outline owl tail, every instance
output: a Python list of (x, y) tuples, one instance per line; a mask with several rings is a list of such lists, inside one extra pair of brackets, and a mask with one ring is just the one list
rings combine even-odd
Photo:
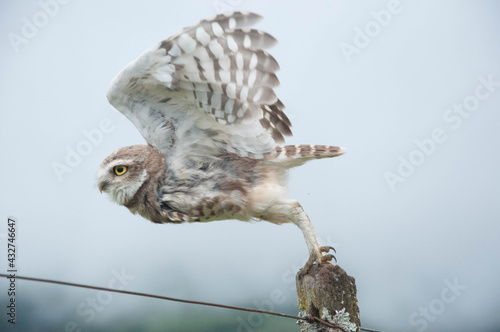
[(308, 161), (314, 159), (330, 158), (339, 156), (346, 153), (346, 149), (338, 146), (318, 145), (283, 145), (275, 147), (275, 152), (267, 158), (273, 162), (278, 162), (288, 168), (299, 166)]

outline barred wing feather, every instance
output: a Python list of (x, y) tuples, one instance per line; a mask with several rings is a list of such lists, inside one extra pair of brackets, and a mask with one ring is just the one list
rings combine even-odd
[(180, 149), (197, 154), (212, 153), (217, 149), (225, 149), (243, 156), (259, 158), (272, 152), (277, 143), (284, 143), (284, 136), (291, 136), (291, 123), (283, 111), (284, 106), (273, 91), (280, 84), (275, 74), (279, 67), (277, 61), (264, 50), (276, 44), (276, 39), (264, 32), (247, 28), (261, 19), (259, 15), (242, 11), (219, 15), (187, 28), (154, 46), (122, 70), (113, 81), (108, 92), (109, 102), (130, 119), (149, 143), (168, 155)]

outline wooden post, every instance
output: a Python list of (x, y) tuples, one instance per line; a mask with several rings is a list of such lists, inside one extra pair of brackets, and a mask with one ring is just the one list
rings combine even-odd
[(323, 325), (315, 323), (311, 324), (304, 321), (297, 322), (301, 327), (301, 332), (332, 332), (343, 331), (354, 332), (358, 331), (361, 325), (356, 290), (355, 279), (347, 274), (339, 265), (324, 264), (318, 265), (314, 264), (310, 269), (306, 275), (302, 276), (299, 271), (296, 277), (296, 283), (298, 299), (298, 304), (301, 316), (309, 316), (318, 317), (343, 328), (339, 329), (329, 328)]

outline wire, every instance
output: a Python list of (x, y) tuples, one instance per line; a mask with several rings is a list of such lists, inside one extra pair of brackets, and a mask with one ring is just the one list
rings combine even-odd
[[(30, 277), (18, 276), (16, 274), (15, 279), (25, 280), (39, 282), (55, 284), (96, 290), (107, 291), (117, 293), (146, 297), (170, 301), (192, 304), (223, 308), (227, 309), (259, 313), (306, 321), (310, 323), (319, 323), (329, 327), (338, 329), (344, 332), (348, 332), (341, 327), (328, 322), (317, 317), (308, 316), (304, 317), (295, 316), (282, 313), (271, 312), (266, 310), (254, 309), (232, 306), (220, 304), (190, 300), (181, 299), (144, 293), (100, 287), (60, 281)], [(361, 328), (362, 331), (375, 332), (382, 332), (364, 328)], [(0, 277), (4, 277), (8, 278), (12, 275), (0, 274)]]

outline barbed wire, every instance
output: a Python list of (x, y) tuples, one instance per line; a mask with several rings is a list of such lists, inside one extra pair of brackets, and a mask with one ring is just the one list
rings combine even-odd
[[(216, 307), (227, 309), (258, 313), (272, 315), (280, 317), (289, 318), (306, 321), (309, 323), (318, 323), (328, 327), (338, 329), (344, 332), (348, 332), (341, 327), (324, 320), (317, 317), (309, 316), (302, 317), (280, 313), (257, 309), (246, 308), (214, 303), (190, 300), (176, 298), (151, 294), (138, 292), (114, 289), (96, 286), (93, 286), (75, 283), (38, 278), (21, 276), (16, 275), (15, 279), (62, 285), (67, 286), (83, 288), (124, 294), (138, 296), (146, 297), (164, 300), (183, 303), (207, 306)], [(383, 332), (361, 327), (360, 330), (370, 332)], [(0, 277), (8, 278), (13, 276), (6, 274), (0, 274)]]

